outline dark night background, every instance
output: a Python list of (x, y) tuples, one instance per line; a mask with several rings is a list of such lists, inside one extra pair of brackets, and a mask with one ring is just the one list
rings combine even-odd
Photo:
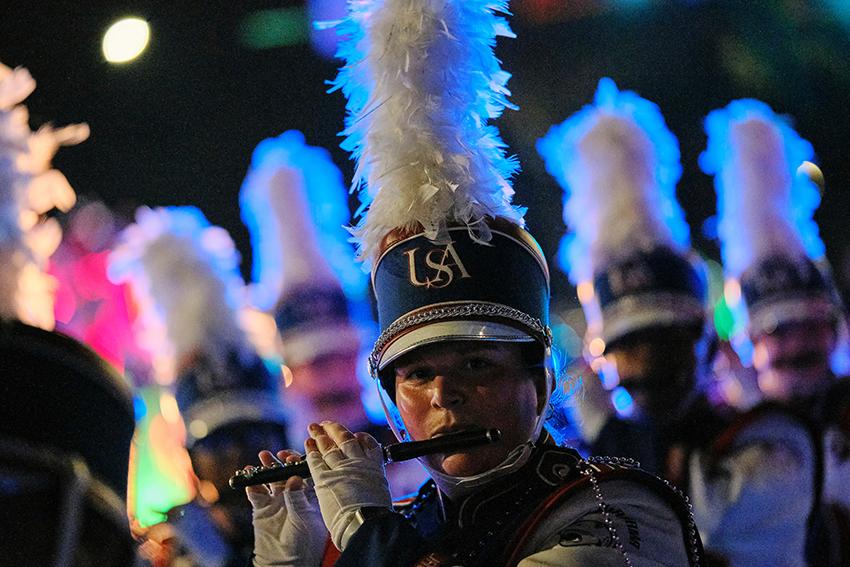
[[(49, 119), (59, 125), (83, 120), (91, 125), (92, 139), (79, 146), (61, 150), (55, 161), (82, 198), (99, 198), (126, 214), (139, 205), (197, 205), (213, 223), (228, 229), (244, 256), (244, 274), (250, 273), (249, 235), (239, 219), (238, 192), (253, 149), (259, 141), (288, 129), (302, 129), (309, 143), (329, 148), (348, 179), (353, 166), (339, 146), (345, 104), (341, 93), (326, 94), (325, 81), (335, 76), (337, 62), (316, 55), (308, 42), (265, 49), (250, 48), (240, 39), (246, 18), (266, 8), (304, 15), (304, 2), (127, 2), (16, 2), (3, 8), (0, 23), (0, 62), (29, 67), (39, 86), (27, 102), (33, 127)], [(498, 53), (513, 76), (509, 84), (520, 111), (508, 111), (498, 123), (503, 136), (524, 167), (516, 181), (517, 203), (529, 206), (528, 225), (552, 258), (563, 230), (560, 189), (546, 173), (533, 145), (550, 127), (592, 100), (598, 78), (611, 75), (621, 88), (634, 90), (660, 105), (670, 127), (679, 138), (685, 172), (677, 190), (691, 226), (694, 243), (707, 255), (718, 258), (717, 246), (702, 234), (703, 222), (715, 212), (712, 180), (699, 171), (696, 160), (706, 141), (701, 122), (707, 112), (736, 98), (755, 97), (794, 117), (798, 131), (813, 143), (826, 178), (826, 191), (817, 216), (830, 259), (845, 290), (850, 279), (850, 231), (847, 227), (850, 174), (850, 0), (514, 0), (512, 25), (519, 38), (500, 42)], [(136, 61), (119, 67), (105, 62), (100, 50), (101, 35), (115, 18), (132, 14), (149, 20), (152, 37), (147, 51)], [(554, 292), (568, 298), (572, 293), (564, 275), (555, 273)]]

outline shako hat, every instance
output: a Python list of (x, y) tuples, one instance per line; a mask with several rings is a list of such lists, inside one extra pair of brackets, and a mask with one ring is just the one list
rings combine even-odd
[(242, 217), (251, 234), (253, 262), (252, 304), (261, 310), (273, 313), (281, 337), (284, 362), (289, 366), (307, 363), (324, 355), (336, 353), (357, 353), (360, 349), (364, 333), (371, 326), (367, 276), (354, 262), (354, 249), (344, 228), (350, 221), (350, 212), (342, 176), (326, 149), (307, 145), (302, 132), (290, 130), (277, 137), (264, 140), (254, 150), (251, 166), (239, 193)]
[(108, 539), (111, 547), (97, 556), (104, 566), (131, 563), (133, 556), (125, 505), (130, 446), (135, 424), (130, 388), (116, 371), (84, 345), (53, 330), (55, 279), (46, 272), (47, 261), (59, 245), (63, 234), (57, 221), (45, 215), (53, 209), (68, 211), (76, 201), (75, 193), (62, 173), (51, 168), (51, 159), (60, 146), (81, 142), (89, 136), (88, 125), (80, 124), (57, 129), (47, 125), (31, 132), (27, 108), (19, 103), (35, 90), (35, 82), (25, 68), (12, 69), (0, 64), (0, 275), (0, 392), (5, 400), (0, 411), (0, 466), (3, 477), (0, 502), (6, 521), (1, 522), (5, 540), (15, 547), (5, 547), (4, 562), (11, 564), (41, 564), (81, 556)]
[(718, 229), (726, 281), (725, 290), (727, 302), (738, 317), (738, 326), (753, 337), (768, 333), (785, 324), (812, 320), (836, 323), (840, 315), (840, 306), (825, 258), (825, 247), (818, 234), (818, 227), (812, 217), (820, 201), (819, 188), (806, 172), (806, 167), (813, 168), (814, 151), (810, 143), (799, 136), (784, 118), (779, 116), (764, 102), (743, 98), (710, 113), (705, 122), (709, 145), (701, 157), (701, 166), (705, 172), (714, 175), (717, 195)]
[(187, 445), (190, 449), (196, 441), (227, 425), (243, 422), (271, 422), (285, 427), (287, 420), (279, 394), (279, 382), (262, 362), (240, 326), (237, 316), (245, 302), (244, 284), (238, 271), (239, 255), (232, 240), (224, 229), (211, 225), (199, 210), (193, 207), (172, 207), (152, 209), (142, 207), (136, 212), (136, 223), (124, 228), (120, 244), (110, 256), (110, 276), (117, 281), (130, 280), (142, 310), (141, 318), (148, 328), (164, 328), (166, 340), (150, 345), (160, 359), (171, 360), (177, 403), (187, 425)]
[(564, 188), (564, 220), (568, 228), (559, 252), (559, 262), (577, 288), (588, 325), (587, 340), (592, 357), (601, 355), (616, 342), (633, 333), (654, 328), (692, 326), (697, 330), (703, 324), (707, 289), (699, 260), (689, 247), (689, 230), (675, 194), (681, 170), (678, 142), (666, 126), (659, 107), (631, 91), (620, 91), (610, 78), (600, 80), (594, 102), (550, 130), (538, 143), (538, 150), (546, 162), (546, 167)]
[(514, 37), (504, 17), (508, 2), (499, 0), (378, 0), (352, 3), (349, 17), (339, 25), (341, 55), (346, 61), (334, 84), (348, 97), (345, 147), (357, 161), (352, 188), (360, 190), (362, 219), (354, 230), (362, 258), (370, 264), (381, 332), (369, 360), (374, 376), (398, 358), (421, 345), (447, 340), (471, 340), (525, 342), (537, 341), (548, 348), (551, 343), (548, 321), (549, 273), (541, 248), (524, 228), (523, 210), (511, 205), (513, 192), (510, 181), (517, 168), (491, 121), (510, 105), (506, 84), (510, 74), (502, 70), (493, 52), (496, 36)]

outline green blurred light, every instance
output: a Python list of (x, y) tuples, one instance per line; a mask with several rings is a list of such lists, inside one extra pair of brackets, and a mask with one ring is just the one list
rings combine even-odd
[(717, 334), (720, 339), (725, 341), (729, 341), (735, 330), (735, 318), (726, 301), (722, 295), (715, 305), (714, 314), (714, 323)]
[(714, 304), (722, 298), (724, 291), (724, 276), (723, 269), (721, 264), (709, 258), (702, 256), (707, 271), (708, 281), (708, 296), (710, 304)]
[(253, 49), (266, 49), (305, 43), (309, 40), (309, 25), (306, 10), (302, 7), (259, 10), (250, 14), (242, 21), (240, 40), (246, 46)]
[(183, 483), (179, 482), (169, 473), (167, 464), (162, 461), (167, 458), (152, 442), (150, 435), (151, 421), (156, 418), (162, 419), (159, 401), (161, 393), (158, 387), (146, 387), (138, 392), (147, 408), (147, 412), (137, 424), (136, 431), (133, 442), (135, 447), (135, 457), (131, 465), (132, 469), (131, 473), (134, 516), (144, 528), (163, 522), (167, 519), (165, 513), (176, 506), (185, 504), (190, 498)]

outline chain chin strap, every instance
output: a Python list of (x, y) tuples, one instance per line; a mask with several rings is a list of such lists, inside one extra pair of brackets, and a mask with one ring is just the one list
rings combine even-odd
[[(578, 462), (578, 467), (581, 474), (587, 477), (589, 481), (604, 523), (611, 537), (615, 548), (620, 552), (624, 559), (624, 564), (628, 567), (633, 567), (631, 560), (622, 543), (603, 497), (598, 478), (595, 477), (593, 464), (597, 463), (609, 465), (615, 465), (639, 468), (640, 464), (635, 459), (618, 457), (589, 457)], [(688, 547), (687, 551), (691, 567), (700, 567), (700, 547), (698, 543), (696, 525), (693, 514), (693, 509), (689, 499), (685, 494), (666, 479), (661, 479), (665, 485), (683, 500), (687, 508), (688, 524)]]

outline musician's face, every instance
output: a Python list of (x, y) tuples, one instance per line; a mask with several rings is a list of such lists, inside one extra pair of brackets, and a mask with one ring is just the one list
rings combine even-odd
[(833, 380), (830, 371), (830, 356), (835, 346), (836, 336), (831, 323), (811, 321), (785, 325), (768, 334), (761, 335), (754, 342), (753, 365), (757, 369), (759, 386), (768, 398), (785, 401), (801, 396), (809, 396), (822, 391), (829, 387)]
[[(361, 399), (361, 385), (357, 376), (358, 352), (324, 355), (304, 364), (291, 366), (293, 381), (287, 386), (286, 395), (299, 399), (305, 399), (311, 406), (311, 418), (316, 421), (333, 420), (352, 425), (362, 423), (365, 417)], [(304, 431), (297, 431), (300, 436)]]
[(497, 443), (454, 454), (429, 456), (429, 463), (435, 469), (454, 476), (468, 476), (486, 471), (501, 463), (512, 449), (529, 440), (545, 398), (543, 391), (538, 395), (538, 385), (542, 390), (544, 383), (541, 368), (530, 369), (523, 359), (519, 344), (468, 341), (444, 343), (423, 347), (401, 358), (395, 367), (396, 404), (412, 440), (425, 440), (450, 432), (480, 427), (501, 429), (502, 439)]

